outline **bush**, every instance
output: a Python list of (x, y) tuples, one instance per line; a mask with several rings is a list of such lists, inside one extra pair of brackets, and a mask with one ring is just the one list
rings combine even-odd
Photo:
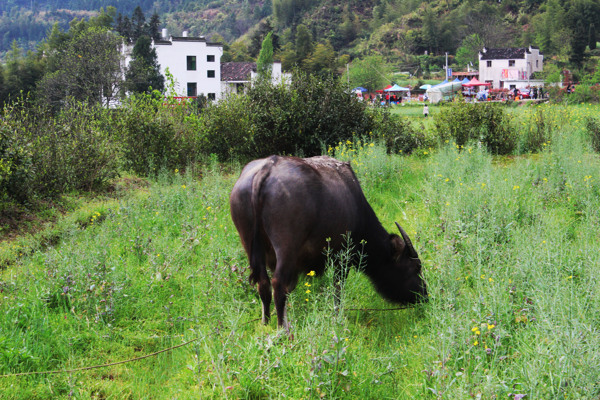
[(502, 105), (490, 103), (466, 103), (459, 101), (447, 105), (445, 109), (434, 116), (434, 122), (438, 135), (442, 141), (452, 138), (458, 146), (463, 146), (470, 141), (481, 141), (492, 154), (510, 154), (516, 147), (516, 135), (511, 127), (511, 120)]
[(7, 203), (12, 201), (23, 202), (27, 201), (30, 196), (31, 185), (30, 185), (33, 161), (31, 152), (24, 137), (26, 132), (23, 122), (26, 117), (22, 110), (11, 107), (5, 107), (0, 120), (0, 210)]
[(374, 129), (373, 136), (384, 143), (388, 154), (397, 153), (406, 154), (410, 154), (419, 147), (423, 147), (425, 143), (425, 137), (423, 130), (417, 131), (409, 121), (408, 118), (404, 118), (397, 115), (392, 115), (388, 109), (379, 107), (372, 110), (371, 113), (373, 120)]
[(35, 198), (50, 198), (71, 190), (88, 190), (102, 186), (118, 175), (120, 158), (117, 145), (106, 121), (109, 111), (97, 106), (91, 106), (80, 103), (54, 115), (39, 107), (26, 108), (25, 101), (22, 100), (3, 109), (0, 134), (0, 200), (6, 203), (12, 201), (23, 204), (29, 202)]
[(263, 157), (273, 154), (294, 154), (306, 156), (319, 155), (328, 144), (333, 144), (368, 134), (373, 129), (373, 117), (366, 112), (367, 105), (359, 101), (338, 82), (332, 79), (321, 80), (316, 77), (299, 72), (294, 74), (291, 84), (273, 84), (265, 81), (249, 88), (245, 96), (233, 95), (207, 107), (201, 114), (202, 118), (198, 128), (201, 133), (200, 146), (203, 152), (214, 153), (223, 161), (233, 158), (245, 159)]
[(155, 174), (162, 168), (172, 169), (184, 167), (198, 159), (198, 117), (192, 112), (194, 107), (188, 104), (179, 104), (175, 102), (163, 105), (163, 96), (156, 92), (152, 94), (140, 94), (130, 97), (118, 113), (115, 122), (123, 150), (125, 167), (138, 174), (146, 176)]
[(556, 127), (551, 118), (545, 113), (543, 108), (536, 107), (535, 111), (532, 115), (519, 136), (519, 153), (532, 153), (540, 151), (550, 140), (553, 132)]
[(200, 136), (199, 141), (199, 151), (204, 154), (214, 154), (222, 161), (238, 158), (245, 159), (251, 158), (255, 155), (254, 146), (252, 142), (253, 132), (250, 115), (251, 111), (247, 96), (241, 95), (229, 95), (218, 102), (209, 103), (203, 111), (197, 128)]
[(265, 156), (271, 154), (301, 154), (307, 156), (320, 155), (327, 144), (332, 144), (366, 134), (372, 130), (372, 119), (366, 112), (367, 104), (360, 102), (337, 81), (331, 78), (321, 80), (317, 77), (300, 72), (295, 72), (291, 84), (273, 85), (269, 83), (254, 86), (247, 92), (251, 110), (253, 141), (256, 156)]
[(585, 126), (590, 138), (592, 147), (594, 151), (600, 153), (600, 120), (590, 116), (587, 116), (585, 122)]

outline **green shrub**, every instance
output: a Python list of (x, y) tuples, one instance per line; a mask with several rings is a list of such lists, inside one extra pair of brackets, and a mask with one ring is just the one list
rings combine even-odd
[(5, 107), (0, 120), (0, 205), (3, 207), (5, 203), (13, 201), (24, 202), (30, 197), (30, 191), (31, 187), (29, 183), (31, 179), (33, 161), (31, 152), (25, 139), (25, 131), (22, 117), (26, 116), (23, 111), (13, 108)]
[(199, 141), (199, 151), (204, 154), (215, 154), (219, 160), (225, 161), (234, 158), (248, 159), (254, 156), (254, 146), (252, 142), (253, 131), (251, 123), (249, 102), (247, 97), (242, 95), (230, 95), (217, 102), (209, 103), (202, 112), (197, 128), (200, 136)]
[(549, 142), (556, 127), (550, 117), (545, 113), (543, 108), (536, 107), (535, 112), (531, 113), (529, 120), (524, 125), (519, 136), (519, 154), (539, 152)]
[(470, 141), (481, 141), (492, 154), (510, 154), (516, 147), (516, 135), (511, 127), (510, 118), (501, 105), (490, 103), (474, 103), (454, 102), (447, 106), (441, 112), (434, 115), (435, 128), (442, 142), (451, 138), (459, 146), (463, 146)]
[(152, 94), (140, 94), (130, 97), (119, 112), (115, 121), (123, 150), (125, 167), (134, 172), (141, 175), (154, 175), (162, 168), (172, 169), (184, 167), (197, 159), (198, 151), (197, 116), (192, 111), (194, 107), (188, 104), (169, 103), (165, 105), (161, 95), (156, 92)]
[(366, 110), (366, 104), (360, 102), (338, 82), (332, 79), (323, 79), (299, 72), (294, 74), (291, 84), (274, 84), (264, 81), (249, 88), (245, 96), (232, 95), (210, 105), (201, 112), (201, 120), (197, 128), (200, 133), (200, 148), (202, 152), (216, 154), (222, 162), (233, 158), (242, 159), (262, 157), (274, 154), (292, 154), (308, 156), (321, 154), (325, 146), (368, 134), (373, 129), (373, 118)]
[(600, 120), (594, 117), (588, 116), (585, 121), (585, 126), (591, 141), (591, 144), (594, 151), (600, 153)]
[(291, 84), (273, 85), (269, 83), (253, 86), (248, 92), (251, 111), (254, 149), (257, 157), (272, 154), (301, 154), (308, 156), (321, 154), (326, 145), (352, 139), (355, 136), (365, 135), (372, 130), (372, 119), (366, 112), (366, 104), (358, 101), (340, 82), (330, 78), (322, 79), (300, 72), (295, 72)]
[(54, 115), (39, 107), (28, 108), (22, 100), (3, 109), (0, 132), (0, 201), (26, 204), (36, 198), (50, 198), (72, 190), (89, 190), (104, 185), (111, 179), (117, 176), (120, 166), (120, 158), (117, 145), (107, 122), (110, 111), (97, 106), (91, 106), (79, 103)]
[(397, 115), (392, 115), (387, 108), (381, 108), (379, 107), (372, 110), (370, 113), (372, 115), (374, 128), (373, 135), (376, 139), (380, 140), (384, 143), (388, 154), (397, 153), (406, 154), (410, 154), (419, 147), (423, 147), (425, 142), (425, 136), (422, 129), (419, 131), (413, 127), (408, 118)]

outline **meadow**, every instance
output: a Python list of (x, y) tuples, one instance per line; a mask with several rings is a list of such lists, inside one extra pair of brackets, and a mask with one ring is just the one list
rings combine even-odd
[[(422, 260), (429, 291), (429, 302), (400, 311), (380, 298), (364, 276), (353, 270), (344, 288), (341, 313), (334, 312), (331, 273), (321, 278), (304, 277), (290, 297), (289, 309), (294, 339), (277, 330), (274, 318), (267, 327), (260, 323), (260, 300), (248, 281), (248, 262), (229, 215), (228, 196), (242, 165), (213, 161), (198, 169), (162, 171), (155, 179), (121, 197), (88, 201), (52, 226), (52, 236), (40, 233), (1, 243), (0, 256), (9, 261), (0, 273), (0, 397), (8, 399), (186, 399), (193, 398), (268, 399), (282, 398), (305, 399), (587, 399), (600, 397), (600, 280), (600, 161), (582, 127), (584, 115), (598, 111), (598, 105), (550, 109), (545, 115), (562, 123), (536, 155), (494, 157), (475, 142), (460, 146), (449, 141), (436, 149), (421, 149), (410, 156), (388, 155), (384, 146), (365, 140), (348, 141), (329, 148), (329, 154), (352, 163), (367, 197), (385, 228), (394, 233), (396, 220), (408, 232)], [(347, 262), (347, 252), (331, 255), (331, 262)], [(135, 361), (90, 369), (81, 369), (148, 356)], [(536, 108), (517, 111), (536, 116)], [(169, 351), (151, 354), (180, 345)]]

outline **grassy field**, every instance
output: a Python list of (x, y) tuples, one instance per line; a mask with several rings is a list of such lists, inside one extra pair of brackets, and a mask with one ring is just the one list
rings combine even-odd
[[(0, 273), (0, 375), (1, 399), (153, 399), (226, 398), (471, 399), (588, 399), (600, 397), (600, 279), (600, 162), (576, 119), (583, 108), (570, 110), (569, 121), (540, 155), (494, 158), (475, 145), (459, 149), (450, 142), (443, 149), (421, 152), (410, 157), (388, 156), (380, 145), (345, 143), (332, 150), (335, 156), (352, 162), (368, 199), (386, 228), (392, 232), (396, 220), (407, 230), (422, 259), (430, 296), (428, 303), (406, 310), (378, 311), (392, 306), (377, 296), (366, 277), (352, 271), (345, 287), (342, 313), (333, 312), (332, 276), (302, 279), (289, 301), (294, 339), (277, 331), (275, 320), (268, 327), (260, 324), (260, 300), (248, 282), (247, 260), (229, 215), (228, 194), (242, 166), (211, 165), (196, 173), (163, 172), (148, 188), (140, 188), (121, 200), (92, 201), (57, 223), (49, 236), (37, 235), (1, 244), (0, 255), (11, 262)], [(137, 361), (87, 370), (76, 369), (133, 359), (192, 341), (184, 346)], [(10, 375), (42, 371), (68, 371), (50, 374)]]

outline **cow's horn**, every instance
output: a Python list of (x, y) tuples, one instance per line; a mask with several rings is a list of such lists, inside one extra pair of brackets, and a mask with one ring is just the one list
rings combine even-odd
[(407, 247), (411, 256), (418, 259), (418, 255), (416, 251), (413, 246), (411, 241), (407, 234), (400, 225), (396, 222), (395, 223), (398, 228)]

